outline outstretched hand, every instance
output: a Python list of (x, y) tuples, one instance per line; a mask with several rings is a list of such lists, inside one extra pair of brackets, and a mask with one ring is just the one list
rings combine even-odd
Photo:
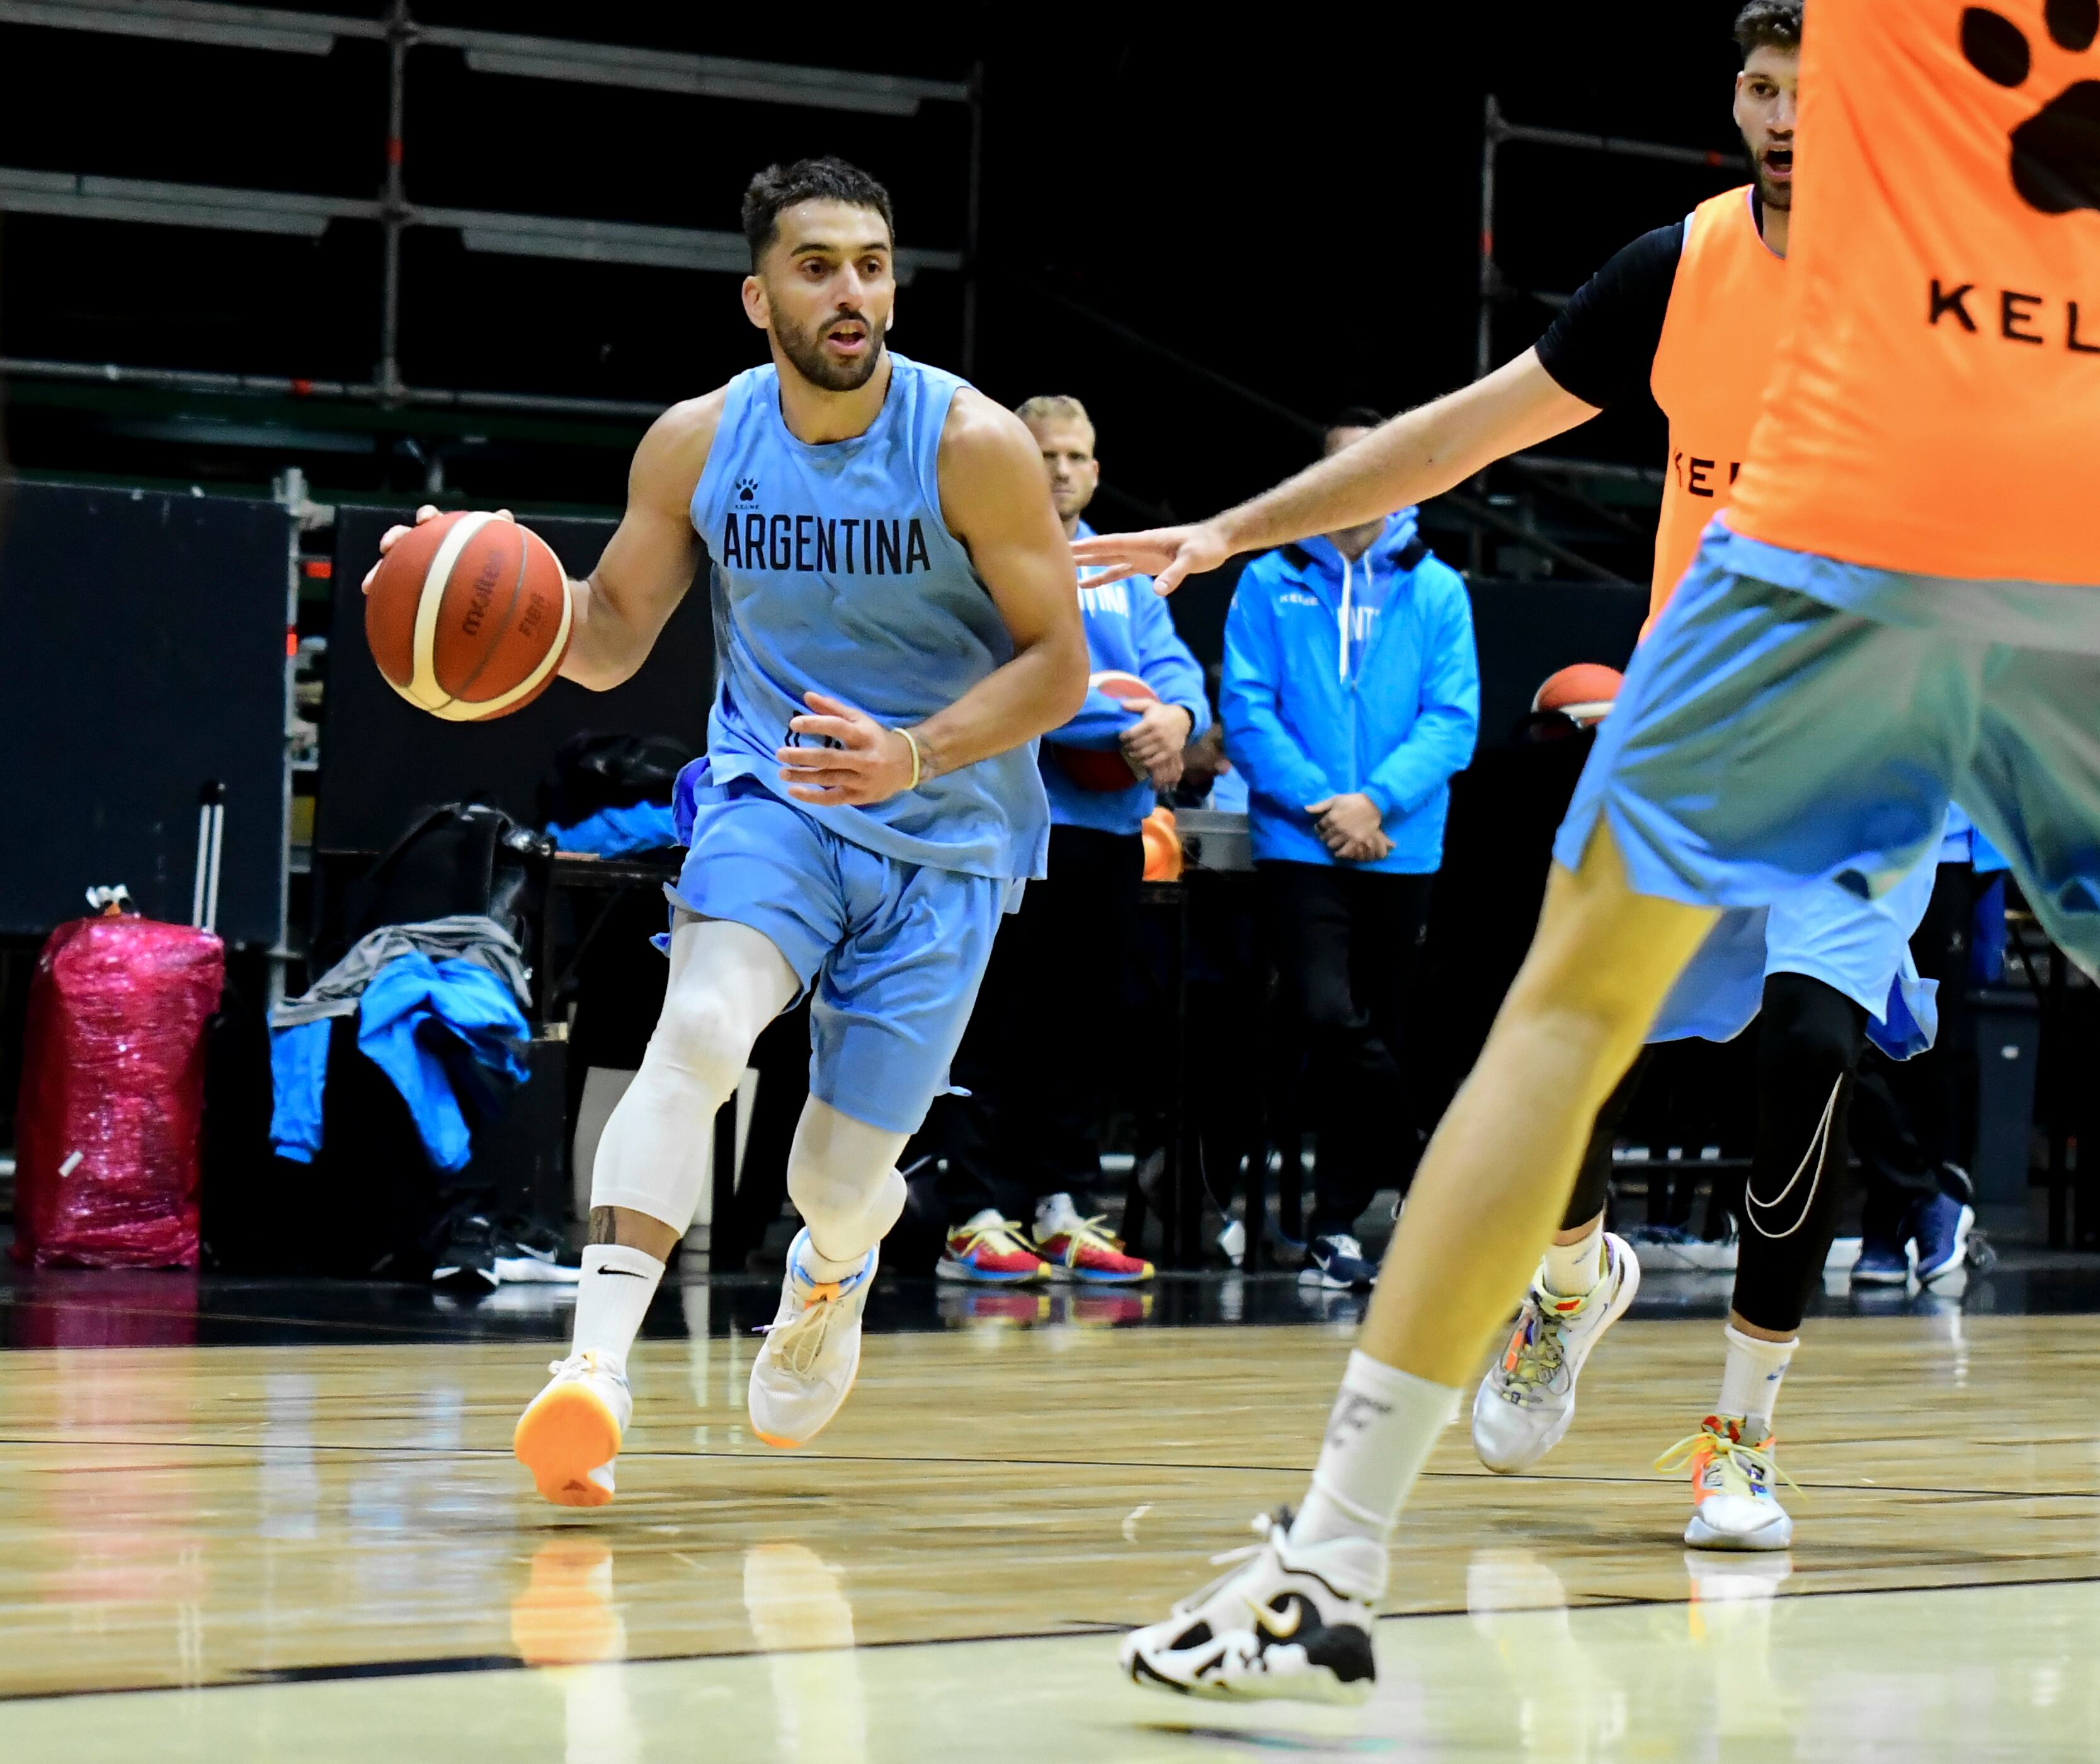
[[(412, 530), (410, 526), (395, 525), (387, 529), (380, 540), (379, 547), (382, 560), (395, 543)], [(439, 516), (441, 511), (435, 505), (426, 504), (418, 507), (414, 516), (414, 525), (419, 526)], [(368, 595), (380, 565), (376, 563), (363, 578), (361, 591)], [(507, 509), (494, 511), (496, 518), (514, 521), (513, 512)]]
[(867, 807), (911, 788), (915, 767), (912, 744), (903, 734), (826, 695), (811, 691), (804, 696), (810, 710), (791, 718), (788, 729), (811, 744), (784, 745), (775, 750), (790, 796), (796, 800), (815, 804)]
[(1154, 593), (1168, 595), (1189, 576), (1219, 568), (1232, 554), (1231, 546), (1214, 524), (1204, 523), (1128, 533), (1091, 536), (1072, 542), (1071, 554), (1082, 572), (1080, 586), (1088, 587), (1138, 574), (1150, 575)]

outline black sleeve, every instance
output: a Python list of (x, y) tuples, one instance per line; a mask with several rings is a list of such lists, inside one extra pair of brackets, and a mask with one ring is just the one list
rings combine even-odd
[(1542, 364), (1562, 389), (1601, 409), (1644, 387), (1649, 379), (1683, 245), (1683, 221), (1648, 232), (1621, 250), (1578, 290), (1536, 345)]

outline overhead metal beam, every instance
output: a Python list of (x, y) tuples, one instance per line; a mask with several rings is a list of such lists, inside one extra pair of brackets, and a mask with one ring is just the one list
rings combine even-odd
[(377, 201), (0, 167), (0, 210), (85, 219), (192, 226), (221, 230), (317, 237), (334, 219), (377, 220), (382, 208)]
[[(964, 82), (810, 67), (417, 24), (410, 44), (461, 50), (472, 70), (492, 74), (875, 114), (912, 116), (925, 101), (968, 104), (970, 87)], [(214, 3), (207, 0), (0, 0), (0, 22), (310, 55), (325, 55), (343, 38), (384, 41), (388, 26), (381, 20)]]
[[(381, 221), (387, 205), (374, 201), (0, 168), (0, 210), (318, 237), (333, 220)], [(741, 233), (444, 207), (408, 208), (401, 218), (405, 227), (457, 229), (470, 251), (742, 274), (749, 267), (748, 246)], [(921, 270), (960, 272), (964, 261), (960, 252), (903, 249), (896, 254), (898, 280), (907, 282)]]

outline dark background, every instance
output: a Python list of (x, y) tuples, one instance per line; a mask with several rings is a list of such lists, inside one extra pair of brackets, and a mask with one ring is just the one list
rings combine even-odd
[[(1732, 7), (1709, 1), (1597, 8), (1533, 5), (1233, 18), (1215, 13), (1127, 26), (1083, 14), (783, 14), (770, 10), (427, 0), (421, 20), (953, 79), (981, 64), (986, 99), (978, 382), (1004, 402), (1048, 390), (1078, 394), (1096, 411), (1107, 472), (1101, 517), (1198, 513), (1271, 480), (1307, 456), (1304, 427), (1203, 377), (1217, 374), (1285, 409), (1317, 418), (1353, 402), (1391, 409), (1434, 396), (1472, 375), (1483, 98), (1493, 91), (1512, 120), (1729, 149)], [(909, 121), (469, 73), (458, 51), (426, 47), (410, 55), (404, 162), (410, 201), (734, 230), (743, 183), (767, 159), (836, 150), (890, 183), (903, 244), (951, 250), (963, 242), (968, 125), (961, 107), (930, 104)], [(373, 197), (382, 178), (385, 47), (346, 41), (324, 59), (0, 25), (0, 166)], [(12, 215), (0, 245), (0, 354), (362, 380), (377, 355), (377, 228), (338, 221), (318, 241)], [(636, 425), (560, 418), (471, 418), (46, 383), (15, 375), (6, 422), (9, 451), (24, 470), (257, 485), (295, 458), (321, 493), (417, 490), (434, 453), (460, 497), (597, 510), (617, 503)], [(729, 275), (466, 254), (454, 236), (408, 234), (401, 366), (410, 384), (671, 401), (761, 358)], [(1498, 253), (1513, 283), (1566, 292), (1619, 245), (1730, 181), (1727, 174), (1520, 145), (1504, 149)], [(902, 294), (895, 341), (907, 354), (959, 365), (962, 301), (955, 275), (929, 271)], [(1616, 413), (1555, 448), (1653, 465), (1662, 448), (1653, 413)], [(1497, 359), (1528, 345), (1551, 312), (1519, 294), (1500, 307)], [(1599, 551), (1621, 574), (1642, 575), (1639, 541), (1617, 534)], [(324, 10), (376, 15), (371, 0)]]

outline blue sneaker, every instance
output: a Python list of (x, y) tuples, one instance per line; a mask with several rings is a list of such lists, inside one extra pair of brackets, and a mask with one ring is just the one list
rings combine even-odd
[(1917, 1275), (1921, 1284), (1928, 1284), (1962, 1267), (1966, 1260), (1969, 1239), (1975, 1216), (1973, 1208), (1942, 1192), (1915, 1205), (1908, 1221), (1917, 1249)]
[(1911, 1272), (1908, 1240), (1865, 1239), (1851, 1273), (1851, 1284), (1902, 1286), (1908, 1284)]
[(1308, 1263), (1299, 1274), (1300, 1284), (1315, 1284), (1328, 1289), (1369, 1289), (1375, 1282), (1377, 1270), (1363, 1255), (1359, 1240), (1348, 1234), (1339, 1233), (1314, 1238), (1309, 1246)]

